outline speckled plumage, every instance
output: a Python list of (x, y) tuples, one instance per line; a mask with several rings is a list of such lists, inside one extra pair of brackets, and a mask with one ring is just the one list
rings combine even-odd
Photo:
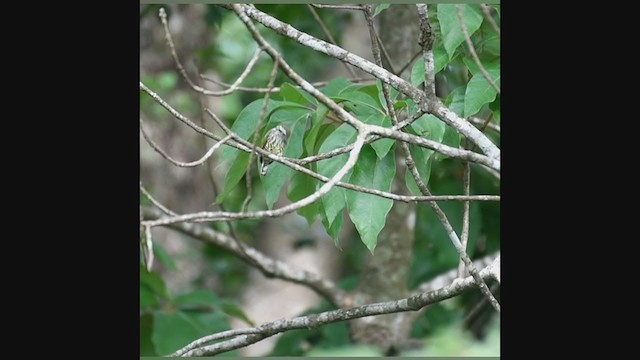
[[(267, 133), (265, 137), (265, 141), (263, 147), (264, 149), (273, 153), (277, 155), (282, 155), (288, 142), (289, 132), (287, 128), (281, 125), (278, 125)], [(265, 176), (267, 172), (269, 166), (272, 162), (272, 160), (266, 157), (260, 156), (260, 175)]]

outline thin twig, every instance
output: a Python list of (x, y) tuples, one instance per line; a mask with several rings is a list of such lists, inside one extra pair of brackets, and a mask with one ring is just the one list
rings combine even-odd
[(153, 149), (157, 152), (163, 157), (173, 164), (179, 167), (195, 167), (200, 165), (210, 158), (215, 151), (221, 146), (227, 142), (232, 137), (228, 135), (212, 146), (203, 157), (195, 161), (186, 163), (175, 160), (172, 158), (155, 143), (148, 135), (144, 129), (143, 123), (140, 117), (140, 129), (145, 139)]
[[(227, 144), (242, 151), (248, 152), (255, 151), (275, 161), (283, 164), (295, 170), (306, 174), (325, 183), (330, 179), (314, 172), (300, 165), (301, 161), (297, 159), (284, 158), (274, 155), (259, 147), (251, 147), (251, 144), (233, 133), (233, 137), (234, 142), (228, 141)], [(448, 197), (438, 197), (410, 196), (400, 195), (354, 185), (347, 183), (339, 182), (335, 185), (345, 188), (395, 200), (406, 202), (417, 201), (460, 201), (464, 198)], [(141, 81), (140, 88), (148, 94), (175, 117), (199, 133), (216, 140), (221, 140), (221, 138), (207, 130), (200, 127), (174, 109), (155, 93), (147, 88)], [(500, 201), (499, 196), (493, 196), (482, 195), (470, 198), (470, 200), (489, 201)], [(232, 133), (210, 110), (205, 109), (224, 130), (228, 135)], [(408, 125), (413, 119), (406, 119), (398, 124), (398, 128)], [(489, 167), (484, 167), (486, 170), (498, 175), (499, 179), (499, 174)], [(348, 150), (339, 153), (345, 153), (351, 150), (353, 146), (347, 146)], [(305, 158), (307, 162), (320, 160), (319, 158), (312, 160)], [(322, 158), (328, 158), (338, 154), (334, 154)], [(394, 126), (390, 130), (397, 130)], [(414, 115), (416, 119), (420, 116)]]
[(364, 144), (364, 139), (367, 133), (359, 133), (355, 141), (355, 145), (343, 167), (327, 182), (312, 194), (300, 200), (285, 206), (272, 210), (266, 210), (250, 212), (226, 212), (222, 211), (212, 212), (203, 212), (181, 215), (182, 216), (166, 217), (152, 221), (144, 221), (143, 225), (154, 226), (167, 225), (175, 223), (197, 220), (220, 221), (227, 221), (233, 219), (245, 219), (254, 218), (277, 217), (282, 216), (295, 211), (316, 201), (323, 196), (341, 179), (352, 169), (356, 162), (360, 152)]
[[(365, 305), (346, 309), (340, 309), (286, 319), (282, 319), (267, 323), (251, 329), (257, 330), (256, 334), (244, 335), (210, 345), (201, 347), (184, 352), (180, 348), (181, 356), (209, 356), (214, 355), (250, 345), (264, 339), (283, 332), (296, 329), (310, 329), (327, 324), (370, 316), (420, 310), (428, 305), (437, 303), (456, 296), (475, 287), (474, 278), (468, 277), (463, 280), (454, 282), (436, 290), (397, 300)], [(485, 268), (481, 273), (482, 278), (488, 278), (492, 275)]]
[(488, 5), (484, 4), (481, 4), (480, 6), (486, 18), (489, 22), (492, 27), (497, 34), (500, 35), (500, 29), (494, 19), (491, 13), (491, 9)]
[(151, 226), (144, 225), (145, 237), (145, 244), (146, 250), (144, 253), (145, 263), (147, 271), (151, 271), (153, 263), (154, 258), (153, 251), (153, 247), (151, 231)]
[[(475, 280), (482, 293), (486, 296), (497, 311), (500, 312), (500, 306), (473, 264), (466, 251), (466, 246), (463, 246), (447, 217), (436, 202), (430, 201), (428, 203), (433, 209), (446, 231), (454, 247), (457, 251), (462, 262), (466, 265), (469, 272)], [(435, 75), (433, 67), (427, 64), (429, 57), (427, 53), (431, 54), (432, 61), (432, 52), (430, 48), (433, 40), (429, 40), (431, 28), (428, 17), (428, 9), (426, 4), (417, 4), (417, 6), (423, 32), (423, 46), (425, 57), (425, 87), (428, 83), (428, 79), (433, 79)], [(421, 192), (425, 195), (432, 195), (427, 186), (421, 180), (415, 165), (411, 166), (407, 165), (412, 171), (412, 173)]]
[(487, 128), (494, 131), (498, 133), (500, 133), (500, 129), (501, 131), (500, 125), (497, 124), (477, 117), (469, 117), (468, 120), (475, 125), (480, 125), (480, 129)]
[(241, 74), (234, 83), (229, 88), (222, 91), (213, 91), (205, 89), (194, 83), (190, 78), (178, 58), (172, 38), (167, 24), (165, 8), (160, 8), (159, 15), (164, 28), (165, 36), (167, 42), (173, 59), (178, 70), (191, 88), (195, 91), (207, 96), (223, 96), (232, 93), (245, 79), (257, 62), (262, 51), (260, 48), (256, 49), (251, 59)]
[(180, 215), (176, 213), (166, 207), (154, 198), (145, 188), (142, 184), (142, 182), (140, 182), (140, 189), (145, 196), (157, 207), (165, 213), (172, 216), (177, 216)]
[[(241, 211), (245, 212), (252, 198), (252, 180), (251, 171), (255, 153), (253, 151), (249, 153), (249, 158), (245, 175), (247, 194), (245, 199), (242, 204)], [(271, 92), (267, 92), (265, 95), (259, 119), (254, 134), (252, 144), (254, 148), (257, 145), (262, 128), (266, 115)], [(273, 88), (279, 66), (279, 62), (276, 60), (273, 65), (267, 88)]]
[[(275, 87), (271, 89), (266, 88), (248, 87), (243, 87), (239, 86), (235, 89), (241, 91), (264, 93), (268, 92), (274, 93), (282, 91), (280, 87)], [(205, 80), (227, 88), (232, 86), (232, 85), (213, 78), (206, 75), (200, 75), (201, 78)], [(347, 80), (354, 83), (374, 82), (377, 80), (374, 78), (352, 78)], [(327, 85), (331, 81), (320, 81), (318, 82), (311, 83), (312, 86), (317, 87), (322, 87)], [(294, 85), (295, 88), (302, 88), (298, 85)]]
[[(339, 148), (323, 153), (306, 157), (299, 160), (298, 164), (304, 165), (310, 163), (315, 162), (333, 157), (350, 151), (353, 145), (349, 145)], [(391, 127), (392, 130), (400, 130), (409, 125), (419, 118), (425, 114), (419, 109), (411, 118), (406, 119)], [(371, 135), (366, 139), (365, 145), (369, 144), (373, 142), (382, 138), (381, 136), (377, 135)]]
[(357, 10), (361, 11), (365, 9), (361, 6), (355, 5), (333, 5), (315, 4), (311, 4), (313, 7), (320, 8), (340, 9), (345, 10)]
[[(461, 239), (462, 247), (466, 252), (468, 241), (469, 233), (470, 211), (470, 202), (466, 201), (463, 204), (463, 217), (462, 222)], [(469, 162), (463, 161), (463, 186), (465, 195), (470, 195), (470, 166)], [(466, 274), (464, 261), (460, 260), (458, 268), (458, 277), (463, 278)], [(465, 139), (464, 148), (468, 148), (469, 144), (467, 139)]]
[[(337, 45), (336, 41), (333, 37), (331, 33), (322, 20), (312, 5), (308, 4), (307, 5), (307, 6), (312, 15), (316, 21), (320, 26), (325, 35), (332, 44)], [(341, 62), (352, 77), (356, 78), (356, 75), (354, 71), (347, 63)]]
[(255, 328), (248, 328), (242, 329), (229, 330), (214, 334), (206, 336), (196, 340), (172, 354), (171, 357), (180, 357), (187, 352), (194, 349), (201, 347), (206, 344), (215, 340), (219, 340), (223, 339), (237, 336), (241, 335), (258, 334), (260, 333), (260, 330)]
[(416, 59), (422, 54), (422, 50), (419, 50), (414, 56), (397, 72), (395, 72), (395, 75), (400, 76)]
[(462, 15), (462, 9), (461, 5), (457, 4), (456, 7), (456, 14), (463, 33), (463, 35), (469, 51), (474, 61), (478, 67), (480, 71), (487, 81), (495, 90), (500, 95), (500, 90), (494, 81), (488, 73), (482, 64), (476, 52), (467, 29), (466, 25), (463, 20)]
[[(338, 182), (336, 185), (344, 188), (374, 195), (404, 202), (421, 201), (462, 201), (464, 200), (499, 201), (501, 197), (492, 195), (476, 195), (468, 197), (462, 197), (454, 195), (438, 196), (413, 196), (399, 195), (374, 189), (372, 189), (348, 183)], [(222, 127), (225, 132), (232, 135), (239, 145), (260, 153), (262, 156), (266, 156), (273, 160), (281, 163), (297, 171), (301, 172), (321, 181), (327, 182), (331, 179), (314, 172), (304, 167), (290, 161), (291, 159), (279, 157), (259, 147), (254, 147), (247, 141), (241, 138), (234, 133), (209, 109), (205, 109), (218, 125)], [(352, 150), (354, 146), (347, 146)]]

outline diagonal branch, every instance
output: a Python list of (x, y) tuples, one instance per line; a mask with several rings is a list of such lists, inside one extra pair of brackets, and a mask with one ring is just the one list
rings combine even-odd
[[(191, 344), (171, 355), (184, 357), (197, 356), (209, 356), (229, 351), (250, 345), (264, 339), (283, 332), (296, 329), (309, 329), (327, 324), (370, 316), (420, 310), (426, 306), (449, 299), (475, 287), (474, 278), (468, 277), (463, 280), (457, 281), (438, 289), (397, 300), (365, 305), (352, 308), (334, 310), (311, 315), (279, 320), (263, 324), (255, 328), (241, 329), (248, 335), (243, 335), (211, 345), (194, 348)], [(493, 274), (489, 268), (481, 270), (481, 276), (487, 279), (492, 278)], [(224, 337), (218, 334), (217, 338)], [(200, 344), (205, 341), (196, 341)], [(228, 335), (227, 331), (224, 336)]]
[[(424, 111), (434, 115), (472, 141), (488, 156), (499, 161), (500, 155), (500, 149), (485, 135), (467, 121), (449, 109), (437, 98), (433, 99), (427, 98), (424, 93), (405, 80), (395, 75), (383, 68), (342, 48), (311, 36), (294, 28), (290, 25), (252, 7), (240, 4), (218, 5), (234, 10), (249, 29), (254, 37), (262, 47), (269, 46), (248, 19), (248, 17), (284, 36), (288, 37), (303, 45), (353, 65), (372, 75), (395, 88), (415, 101)], [(343, 109), (330, 107), (342, 120), (354, 126), (350, 118)], [(323, 100), (305, 86), (294, 79), (286, 69), (285, 72), (308, 92), (324, 104), (328, 105)], [(272, 57), (279, 56), (273, 49), (264, 48)], [(309, 83), (303, 80), (310, 89), (314, 89)]]
[(352, 169), (356, 162), (363, 145), (366, 134), (361, 132), (356, 138), (355, 145), (343, 167), (327, 182), (323, 185), (315, 192), (308, 196), (298, 201), (274, 210), (268, 210), (249, 212), (227, 212), (223, 211), (213, 212), (202, 212), (170, 217), (166, 217), (152, 221), (144, 221), (142, 225), (151, 226), (167, 225), (181, 222), (198, 220), (209, 221), (227, 221), (233, 219), (242, 219), (272, 217), (278, 217), (295, 211), (316, 201), (325, 194), (341, 179)]
[[(344, 291), (336, 286), (333, 282), (326, 279), (315, 273), (293, 267), (281, 261), (274, 259), (255, 249), (243, 243), (241, 248), (238, 244), (235, 239), (223, 233), (217, 231), (205, 225), (190, 223), (177, 223), (168, 225), (168, 227), (192, 237), (197, 240), (217, 246), (229, 251), (242, 260), (254, 266), (266, 276), (281, 279), (305, 286), (316, 292), (336, 306), (340, 304), (344, 295)], [(160, 211), (150, 208), (142, 208), (146, 219), (158, 219), (163, 215)]]
[(474, 61), (478, 67), (480, 71), (487, 81), (494, 89), (500, 95), (500, 90), (499, 88), (483, 66), (476, 52), (467, 29), (466, 25), (463, 20), (461, 12), (461, 7), (458, 3), (456, 6), (456, 14), (463, 33), (463, 35), (469, 51)]
[[(255, 92), (262, 93), (269, 92), (273, 93), (282, 91), (280, 87), (274, 87), (271, 89), (267, 88), (247, 87), (243, 87), (239, 86), (235, 88), (240, 91)], [(201, 78), (205, 80), (222, 86), (227, 88), (233, 86), (229, 84), (205, 75), (200, 75)], [(352, 78), (347, 80), (351, 82), (356, 83), (375, 82), (376, 79), (368, 78)], [(331, 81), (321, 81), (317, 82), (311, 83), (313, 87), (320, 87), (325, 86)], [(299, 85), (295, 85), (296, 89), (301, 87)]]
[[(248, 142), (229, 130), (210, 110), (205, 109), (216, 121), (227, 134), (231, 134), (234, 141), (228, 141), (227, 144), (239, 150), (247, 152), (255, 151), (264, 156), (268, 157), (272, 160), (283, 164), (295, 170), (303, 173), (323, 182), (329, 182), (329, 178), (312, 171), (300, 165), (314, 161), (320, 160), (320, 158), (313, 160), (305, 158), (306, 163), (298, 159), (285, 158), (277, 156), (259, 147), (254, 147)], [(462, 201), (466, 200), (487, 201), (499, 201), (501, 197), (490, 195), (477, 195), (469, 197), (450, 195), (452, 196), (409, 196), (396, 194), (342, 182), (340, 181), (335, 185), (348, 189), (404, 202), (419, 201)], [(199, 133), (216, 140), (221, 140), (221, 137), (214, 134), (200, 127), (174, 109), (155, 93), (147, 88), (141, 81), (140, 88), (148, 94), (175, 117)], [(331, 152), (330, 156), (322, 157), (326, 158), (351, 151), (354, 145), (350, 145), (344, 148), (333, 150), (341, 152), (337, 153)], [(413, 119), (406, 119), (388, 130), (393, 130), (408, 125)], [(371, 142), (382, 137), (374, 135)], [(496, 172), (489, 167), (485, 167), (486, 171)]]
[(171, 163), (179, 167), (195, 167), (200, 165), (210, 158), (215, 151), (222, 145), (226, 143), (232, 136), (228, 135), (215, 144), (199, 159), (195, 161), (186, 163), (175, 160), (172, 158), (155, 143), (149, 136), (144, 129), (142, 118), (140, 118), (140, 129), (145, 139), (151, 147), (163, 157)]
[(484, 4), (481, 4), (480, 7), (484, 14), (486, 19), (487, 19), (494, 30), (499, 36), (500, 34), (500, 29), (496, 22), (495, 21), (491, 13), (491, 9), (488, 5)]
[[(316, 21), (320, 26), (323, 32), (327, 38), (332, 44), (337, 45), (337, 43), (319, 15), (312, 5), (306, 4), (309, 10)], [(346, 63), (342, 62), (342, 63), (351, 76), (354, 78), (356, 77), (354, 70)]]

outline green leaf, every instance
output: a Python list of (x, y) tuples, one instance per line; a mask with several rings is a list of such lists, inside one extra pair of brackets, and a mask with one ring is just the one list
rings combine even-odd
[(343, 93), (337, 96), (332, 96), (331, 99), (339, 103), (341, 102), (348, 101), (345, 104), (345, 110), (349, 110), (353, 111), (357, 115), (367, 115), (373, 113), (378, 113), (385, 114), (385, 113), (378, 101), (367, 94), (363, 93), (359, 91), (352, 91), (354, 92)]
[[(380, 80), (376, 80), (375, 88), (372, 87), (375, 85), (369, 85), (370, 91), (370, 96), (377, 96), (379, 102), (382, 109), (388, 110), (387, 104), (384, 95), (382, 83)], [(388, 85), (391, 101), (395, 101), (399, 94), (399, 92), (394, 88)]]
[(169, 269), (173, 271), (177, 271), (177, 267), (175, 263), (168, 254), (162, 245), (156, 242), (155, 241), (153, 248), (154, 256), (161, 262)]
[(288, 83), (284, 83), (280, 89), (280, 94), (285, 101), (296, 103), (303, 105), (306, 105), (310, 103), (316, 104), (317, 102), (313, 97), (304, 91)]
[(411, 76), (411, 84), (414, 86), (418, 86), (424, 82), (425, 78), (425, 66), (424, 61), (422, 57), (419, 57), (412, 67)]
[(152, 314), (143, 314), (140, 318), (140, 356), (158, 356), (153, 345), (151, 337), (152, 336), (153, 316)]
[[(447, 125), (446, 124), (442, 143), (451, 147), (459, 148), (460, 144), (460, 140), (461, 136), (455, 129)], [(444, 159), (449, 157), (445, 155), (440, 153), (435, 153), (435, 160), (440, 161)]]
[(438, 38), (434, 43), (433, 51), (434, 63), (434, 70), (436, 74), (440, 72), (443, 69), (449, 64), (451, 60), (455, 59), (457, 55), (454, 55), (450, 60), (442, 42)]
[(234, 190), (240, 181), (243, 177), (247, 169), (250, 154), (245, 152), (239, 152), (235, 157), (231, 166), (228, 170), (225, 179), (223, 187), (223, 192), (218, 195), (217, 200), (216, 198), (217, 203), (222, 203), (227, 196)]
[(500, 97), (498, 96), (493, 102), (489, 104), (489, 108), (492, 110), (494, 118), (499, 125), (500, 121)]
[[(279, 197), (281, 189), (287, 179), (290, 178), (294, 170), (280, 163), (274, 162), (269, 167), (267, 174), (261, 178), (265, 191), (266, 202), (269, 209), (271, 209)], [(290, 158), (297, 158), (303, 153), (303, 145), (302, 143), (306, 126), (307, 113), (299, 114), (291, 130), (291, 135), (288, 143), (283, 155)]]
[(225, 303), (222, 307), (222, 311), (226, 314), (233, 317), (241, 320), (247, 324), (252, 327), (255, 327), (255, 325), (248, 317), (242, 309), (236, 305), (232, 303)]
[(174, 303), (181, 308), (188, 308), (194, 306), (205, 306), (214, 307), (218, 306), (220, 301), (216, 295), (212, 291), (204, 289), (199, 289), (192, 292), (184, 294), (179, 295), (174, 298)]
[(155, 294), (148, 288), (144, 286), (140, 286), (140, 309), (153, 308), (157, 308), (160, 304)]
[[(373, 253), (377, 243), (377, 238), (386, 221), (386, 217), (393, 204), (392, 200), (369, 194), (354, 191), (350, 191), (346, 193), (349, 215), (359, 233), (362, 240), (369, 250)], [(367, 144), (362, 150), (349, 181), (354, 184), (385, 191), (389, 191), (396, 171), (394, 154), (390, 154), (381, 160), (378, 160), (374, 150)]]
[[(293, 202), (299, 201), (315, 192), (318, 180), (300, 172), (295, 172), (291, 177), (288, 192), (288, 198)], [(297, 210), (297, 213), (305, 218), (310, 226), (315, 220), (316, 214), (318, 216), (320, 203), (317, 201)]]
[[(431, 169), (431, 161), (434, 151), (429, 149), (422, 148), (412, 144), (409, 144), (409, 148), (421, 179), (424, 184), (428, 185)], [(405, 175), (405, 183), (407, 187), (412, 195), (423, 195), (418, 186), (410, 170), (407, 168)]]
[(172, 313), (167, 313), (156, 311), (154, 315), (152, 339), (157, 353), (163, 356), (169, 355), (177, 350), (193, 341), (201, 336), (206, 335), (201, 331), (203, 330), (199, 324), (182, 312)]
[(452, 111), (461, 116), (462, 116), (464, 109), (464, 105), (466, 86), (460, 86), (452, 91), (445, 100), (444, 104)]
[(183, 312), (171, 312), (167, 313), (159, 311), (155, 311), (154, 315), (152, 339), (157, 353), (163, 356), (169, 355), (182, 347), (199, 338), (215, 332), (227, 330), (229, 327), (224, 315), (215, 313), (205, 313), (191, 314)]
[(311, 121), (311, 129), (305, 134), (304, 145), (305, 150), (308, 155), (313, 154), (316, 145), (318, 133), (325, 117), (330, 110), (323, 104), (319, 104), (317, 109), (313, 114)]
[[(437, 14), (441, 29), (445, 49), (448, 54), (451, 60), (456, 50), (464, 41), (464, 36), (456, 12), (456, 5), (452, 4), (438, 4), (437, 9)], [(469, 36), (473, 35), (483, 22), (483, 16), (477, 5), (465, 5), (461, 5), (462, 20), (466, 26)]]
[[(380, 139), (370, 144), (376, 152), (377, 157), (380, 159), (384, 158), (391, 149), (395, 143), (395, 140), (391, 139)], [(366, 119), (364, 122), (370, 124), (382, 126), (387, 128), (391, 127), (391, 120), (389, 116), (383, 116), (380, 114), (375, 114)]]
[(170, 295), (163, 280), (158, 274), (151, 272), (147, 271), (145, 267), (140, 265), (140, 287), (143, 288), (144, 287), (152, 293), (166, 299), (170, 298)]
[[(324, 215), (327, 219), (326, 222), (330, 227), (336, 216), (346, 205), (344, 192), (344, 188), (334, 187), (326, 194), (321, 199), (324, 211)], [(319, 152), (322, 153), (342, 147), (354, 142), (356, 135), (356, 130), (348, 124), (343, 124), (328, 136), (321, 146)], [(318, 173), (330, 178), (334, 176), (337, 172), (346, 162), (349, 154), (345, 153), (328, 159), (318, 161), (317, 164)], [(349, 175), (348, 173), (341, 181), (348, 181)]]
[[(477, 72), (471, 79), (467, 85), (465, 94), (464, 111), (464, 117), (472, 116), (479, 112), (483, 106), (495, 100), (497, 93), (495, 89), (489, 83), (485, 77), (481, 72)], [(500, 87), (500, 72), (499, 68), (486, 68), (486, 71), (493, 80), (498, 88)]]
[(388, 8), (391, 4), (386, 4), (384, 3), (377, 6), (372, 17), (373, 18), (379, 14), (379, 13)]
[(339, 77), (332, 80), (322, 89), (322, 93), (330, 97), (335, 96), (339, 94), (343, 91), (350, 86), (354, 85), (353, 83), (342, 77)]
[[(251, 141), (250, 137), (252, 136), (256, 129), (264, 101), (264, 99), (261, 99), (254, 101), (245, 107), (238, 115), (230, 129), (243, 139)], [(231, 147), (225, 147), (222, 153), (222, 161), (233, 161), (240, 151)], [(283, 102), (271, 99), (267, 106), (267, 111), (270, 112)]]
[[(438, 40), (436, 40), (433, 47), (434, 69), (434, 73), (436, 74), (443, 70), (450, 61), (454, 59), (457, 55), (457, 54), (450, 60), (446, 52), (442, 43)], [(424, 82), (425, 78), (425, 66), (424, 59), (421, 55), (415, 62), (412, 68), (411, 75), (411, 85), (418, 86)]]
[(335, 246), (339, 249), (342, 250), (340, 243), (340, 233), (342, 229), (344, 220), (342, 214), (342, 209), (338, 214), (333, 220), (331, 224), (328, 223), (326, 215), (322, 217), (322, 222), (326, 230), (329, 235), (334, 241)]
[(417, 135), (434, 141), (441, 142), (444, 134), (446, 124), (442, 121), (433, 115), (429, 114), (423, 115), (411, 124), (410, 127), (415, 131)]

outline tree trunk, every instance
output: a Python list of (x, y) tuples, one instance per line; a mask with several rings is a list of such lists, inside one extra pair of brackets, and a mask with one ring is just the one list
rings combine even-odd
[[(398, 299), (407, 296), (409, 292), (407, 285), (414, 241), (415, 213), (415, 203), (394, 202), (386, 221), (385, 225), (378, 238), (378, 243), (374, 255), (370, 256), (363, 270), (358, 288), (352, 293), (354, 306)], [(393, 5), (380, 14), (378, 32), (390, 58), (394, 70), (398, 72), (420, 49), (418, 43), (419, 26), (415, 4)], [(351, 322), (351, 332), (354, 342), (380, 345), (388, 356), (412, 343), (408, 340), (417, 314), (414, 312), (401, 313), (358, 319)], [(401, 149), (396, 145), (396, 173), (391, 189), (395, 193), (406, 193), (405, 180), (406, 165)], [(408, 67), (400, 76), (406, 79), (410, 77), (411, 67)], [(383, 56), (383, 63), (388, 70), (389, 68)]]

